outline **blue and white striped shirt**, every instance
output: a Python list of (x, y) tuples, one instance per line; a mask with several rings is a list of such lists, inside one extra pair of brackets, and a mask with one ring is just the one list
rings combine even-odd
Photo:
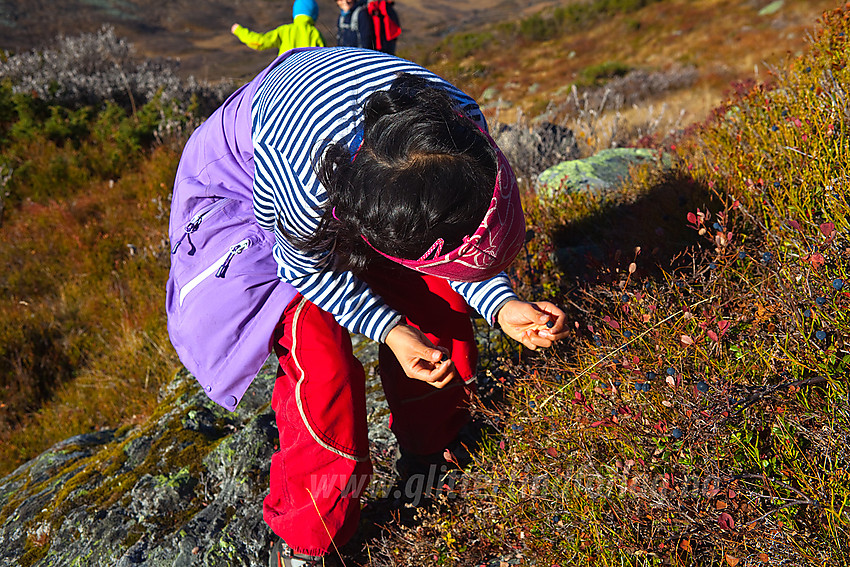
[[(334, 316), (347, 329), (382, 342), (401, 315), (386, 305), (366, 284), (349, 272), (333, 273), (320, 258), (306, 255), (291, 244), (282, 231), (306, 236), (316, 231), (321, 212), (327, 205), (327, 196), (315, 173), (314, 164), (330, 144), (344, 140), (354, 151), (362, 136), (363, 107), (368, 96), (376, 91), (388, 89), (398, 74), (403, 72), (421, 76), (445, 89), (458, 103), (458, 107), (486, 129), (486, 122), (474, 100), (444, 80), (416, 64), (377, 51), (351, 48), (328, 48), (301, 51), (291, 54), (266, 76), (255, 95), (252, 106), (252, 125), (255, 167), (254, 188), (254, 210), (260, 226), (275, 233), (276, 241), (274, 251), (281, 279), (290, 283), (305, 297)], [(499, 308), (515, 296), (505, 275), (501, 274), (488, 281), (471, 283), (450, 282), (451, 286), (491, 324)]]

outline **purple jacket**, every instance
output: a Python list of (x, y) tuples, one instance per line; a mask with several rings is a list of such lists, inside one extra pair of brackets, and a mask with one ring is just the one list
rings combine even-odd
[(272, 350), (270, 343), (273, 331), (284, 309), (297, 293), (293, 287), (277, 278), (278, 267), (272, 255), (274, 235), (257, 225), (252, 203), (254, 161), (252, 138), (251, 103), (258, 86), (267, 73), (292, 51), (282, 56), (250, 82), (239, 89), (194, 132), (186, 144), (178, 167), (172, 200), (169, 233), (172, 248), (171, 267), (166, 287), (166, 306), (169, 336), (183, 364), (196, 378), (213, 401), (230, 410), (234, 409)]

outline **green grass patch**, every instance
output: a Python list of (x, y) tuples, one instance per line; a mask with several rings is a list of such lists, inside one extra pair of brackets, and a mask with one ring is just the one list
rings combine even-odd
[(616, 61), (608, 61), (589, 66), (581, 70), (578, 77), (577, 86), (581, 87), (598, 86), (603, 84), (613, 78), (625, 76), (631, 69), (631, 67), (623, 63)]

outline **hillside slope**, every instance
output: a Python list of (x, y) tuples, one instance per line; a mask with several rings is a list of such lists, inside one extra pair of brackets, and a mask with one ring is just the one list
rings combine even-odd
[[(643, 459), (651, 465), (646, 474), (659, 475), (665, 463), (654, 459), (652, 443), (659, 447), (661, 459), (679, 458), (669, 465), (686, 475), (694, 473), (695, 460), (678, 449), (696, 446), (700, 458), (727, 457), (719, 448), (731, 453), (721, 470), (759, 471), (766, 487), (754, 483), (747, 487), (753, 506), (735, 508), (738, 529), (736, 545), (747, 552), (752, 539), (741, 518), (758, 525), (760, 514), (782, 519), (777, 528), (789, 550), (800, 541), (794, 539), (803, 532), (793, 522), (807, 522), (806, 529), (821, 529), (819, 514), (792, 516), (792, 511), (807, 510), (798, 503), (771, 509), (772, 500), (762, 498), (760, 490), (785, 489), (779, 474), (798, 478), (827, 471), (831, 479), (807, 487), (805, 504), (837, 524), (836, 536), (816, 541), (834, 541), (846, 532), (846, 514), (832, 514), (822, 488), (835, 489), (836, 503), (847, 497), (845, 455), (825, 463), (794, 458), (798, 454), (779, 443), (800, 443), (800, 453), (811, 450), (817, 459), (835, 457), (835, 439), (845, 440), (846, 420), (834, 412), (834, 404), (846, 399), (836, 394), (845, 382), (836, 369), (847, 369), (846, 346), (847, 281), (846, 206), (842, 215), (825, 217), (826, 208), (812, 201), (803, 190), (799, 202), (788, 204), (780, 214), (737, 220), (734, 235), (746, 234), (740, 242), (722, 228), (728, 211), (713, 208), (720, 234), (714, 238), (720, 258), (710, 266), (694, 264), (695, 275), (665, 287), (665, 281), (649, 281), (643, 270), (652, 260), (652, 247), (644, 238), (669, 239), (670, 229), (696, 234), (684, 221), (707, 224), (704, 205), (682, 201), (682, 192), (708, 198), (707, 186), (726, 185), (733, 191), (751, 191), (749, 204), (773, 206), (776, 201), (759, 198), (758, 191), (773, 187), (774, 195), (782, 198), (786, 187), (832, 191), (835, 179), (847, 179), (842, 169), (847, 160), (831, 158), (844, 152), (846, 127), (844, 115), (833, 116), (825, 109), (821, 122), (812, 125), (806, 119), (813, 107), (800, 99), (791, 103), (758, 102), (754, 97), (745, 101), (755, 117), (763, 107), (773, 124), (762, 121), (712, 133), (716, 147), (710, 158), (694, 159), (690, 165), (702, 170), (703, 182), (688, 178), (662, 179), (659, 183), (644, 171), (637, 179), (651, 188), (639, 187), (633, 197), (622, 209), (596, 211), (593, 204), (572, 197), (548, 205), (542, 221), (540, 209), (530, 200), (529, 219), (537, 223), (538, 237), (530, 244), (528, 256), (518, 260), (517, 274), (527, 288), (544, 293), (564, 292), (551, 283), (559, 278), (551, 259), (554, 255), (548, 231), (556, 224), (571, 224), (573, 232), (587, 236), (617, 237), (606, 243), (612, 255), (593, 265), (596, 275), (605, 285), (590, 292), (575, 285), (570, 291), (579, 294), (558, 296), (573, 307), (578, 303), (575, 322), (576, 340), (563, 360), (548, 360), (549, 366), (530, 373), (527, 367), (498, 369), (501, 377), (521, 374), (526, 383), (515, 389), (514, 409), (532, 414), (503, 415), (500, 419), (514, 419), (506, 435), (509, 458), (501, 462), (498, 454), (488, 466), (500, 474), (509, 467), (524, 467), (533, 461), (551, 469), (549, 459), (563, 459), (564, 470), (576, 463), (572, 459), (588, 446), (584, 438), (567, 436), (577, 432), (590, 437), (599, 453), (590, 456), (606, 467)], [(524, 116), (562, 121), (575, 129), (586, 153), (613, 143), (641, 141), (636, 136), (647, 123), (639, 114), (664, 105), (675, 118), (669, 124), (683, 127), (706, 116), (707, 110), (721, 102), (731, 80), (768, 79), (762, 61), (779, 59), (787, 52), (794, 53), (803, 46), (806, 30), (812, 28), (822, 9), (835, 6), (835, 2), (780, 2), (716, 0), (671, 0), (659, 2), (634, 2), (627, 13), (601, 19), (542, 41), (531, 41), (529, 31), (548, 30), (545, 18), (523, 27), (523, 23), (509, 23), (482, 30), (483, 35), (456, 35), (435, 47), (412, 53), (414, 57), (452, 79), (482, 101), (492, 122), (516, 122), (521, 108)], [(97, 299), (120, 297), (121, 301), (94, 302), (84, 315), (111, 316), (115, 320), (87, 322), (106, 330), (98, 340), (83, 345), (92, 359), (100, 347), (106, 352), (95, 371), (83, 371), (45, 396), (46, 403), (13, 436), (0, 439), (5, 467), (28, 459), (67, 435), (124, 426), (118, 431), (124, 435), (136, 424), (146, 424), (157, 410), (155, 382), (166, 382), (171, 378), (161, 365), (173, 361), (173, 353), (167, 351), (159, 300), (167, 262), (167, 245), (159, 242), (164, 232), (167, 196), (179, 149), (173, 140), (153, 154), (131, 151), (123, 153), (140, 156), (132, 174), (125, 170), (113, 171), (79, 190), (85, 197), (67, 201), (53, 192), (43, 203), (36, 198), (22, 206), (19, 217), (32, 216), (31, 223), (22, 222), (11, 235), (22, 253), (11, 255), (17, 267), (35, 257), (44, 262), (45, 256), (36, 256), (30, 240), (33, 234), (41, 235), (43, 248), (52, 247), (56, 235), (63, 235), (63, 244), (71, 243), (75, 222), (89, 229), (92, 246), (102, 246), (102, 259), (90, 271), (103, 271), (101, 289), (78, 274), (79, 266), (38, 266), (53, 277), (43, 279), (56, 284), (71, 281), (57, 297), (77, 312), (85, 292), (107, 290)], [(571, 517), (591, 519), (596, 501), (585, 502), (588, 510), (556, 509), (550, 500), (536, 502), (547, 510), (546, 524), (536, 525), (536, 513), (523, 518), (510, 505), (503, 510), (508, 522), (495, 517), (493, 502), (485, 501), (483, 523), (493, 534), (508, 529), (501, 537), (513, 545), (545, 548), (558, 537), (547, 537), (545, 529), (557, 535), (568, 529), (571, 537), (562, 539), (580, 545), (584, 554), (586, 538), (591, 550), (609, 547), (610, 554), (620, 554), (618, 541), (611, 545), (612, 534), (627, 534), (630, 551), (649, 549), (649, 544), (677, 548), (681, 532), (668, 531), (664, 519), (649, 505), (641, 524), (632, 524), (629, 516), (619, 516), (613, 524), (610, 509), (598, 509), (597, 526), (605, 527), (588, 535)], [(11, 516), (18, 505), (29, 506), (38, 516), (43, 495), (24, 502), (14, 500), (2, 510), (1, 519), (15, 530), (16, 541), (25, 541), (32, 558), (44, 557), (44, 540), (66, 511), (59, 506), (47, 511), (54, 516), (24, 533)], [(446, 558), (459, 552), (455, 542), (473, 538), (460, 521), (456, 526), (439, 515), (433, 523), (415, 537), (423, 553), (433, 554), (434, 541), (439, 541)], [(750, 222), (764, 222), (767, 217), (780, 226), (791, 217), (800, 230), (799, 250), (787, 250), (787, 240), (779, 241), (753, 230), (748, 234), (740, 227)], [(620, 420), (631, 419), (635, 403), (643, 404), (641, 411), (658, 418), (657, 426), (633, 431), (617, 428), (623, 447), (611, 445), (605, 436), (613, 416)], [(770, 428), (774, 418), (798, 419), (801, 405), (816, 401), (822, 384), (829, 407), (812, 409), (817, 428), (804, 421), (794, 423), (795, 430), (782, 437)], [(84, 480), (101, 475), (106, 478), (125, 464), (125, 446), (111, 447), (113, 460), (103, 464), (75, 452), (78, 447), (70, 447), (68, 455), (85, 460)], [(563, 446), (537, 445), (532, 425), (540, 423), (532, 402), (552, 413), (544, 427), (562, 424), (573, 429), (554, 436), (543, 430), (539, 438), (546, 442), (563, 441)], [(141, 240), (126, 240), (116, 230), (127, 225), (126, 219), (140, 217), (139, 211), (124, 213), (117, 202), (127, 206), (147, 205)], [(616, 136), (597, 127), (595, 136), (586, 126), (606, 113), (595, 109), (610, 110), (612, 119), (634, 120), (631, 130)], [(797, 273), (786, 281), (814, 285), (812, 289), (795, 289), (786, 297), (764, 295), (771, 285), (785, 284), (784, 276), (777, 266), (793, 266)], [(717, 525), (717, 503), (695, 497), (694, 509), (706, 514), (692, 529), (707, 533)], [(652, 344), (632, 346), (643, 349), (640, 365), (619, 356), (626, 336), (641, 338), (651, 331)], [(772, 367), (779, 351), (772, 341), (778, 336), (792, 336), (799, 360), (782, 358), (787, 368)], [(705, 280), (726, 295), (722, 303), (692, 302), (694, 290), (706, 285)], [(628, 405), (620, 412), (619, 385), (645, 385), (666, 370), (668, 378), (657, 379), (650, 390), (634, 389), (649, 395), (627, 393)], [(157, 473), (145, 482), (163, 482), (172, 488), (187, 478), (177, 469)], [(70, 138), (61, 127), (76, 127), (77, 114), (64, 122), (61, 115), (53, 123), (53, 135), (61, 142)], [(763, 441), (773, 435), (778, 460), (764, 464), (759, 459)], [(591, 374), (565, 396), (561, 396), (569, 385), (561, 385), (564, 376), (584, 377), (585, 368), (596, 369), (599, 374)], [(810, 172), (806, 156), (823, 153), (830, 168)], [(809, 242), (819, 242), (824, 248), (819, 261), (798, 253)], [(110, 120), (108, 116), (101, 119), (99, 143), (108, 150), (115, 139), (105, 126)], [(661, 89), (645, 88), (647, 82), (629, 81), (629, 77), (670, 79)], [(743, 409), (766, 400), (773, 404), (753, 420)], [(743, 115), (742, 108), (729, 103), (718, 116), (736, 119)], [(570, 105), (570, 87), (575, 84), (587, 102)], [(824, 330), (791, 328), (801, 320), (829, 326)], [(735, 526), (724, 520), (715, 542), (723, 542)], [(81, 485), (69, 483), (58, 492), (61, 497), (86, 495), (74, 492)], [(817, 197), (846, 201), (846, 187)], [(33, 309), (34, 300), (15, 300), (14, 308), (21, 312)], [(727, 409), (739, 407), (737, 422), (719, 413), (725, 403)], [(701, 553), (716, 555), (723, 545), (705, 542)], [(817, 99), (824, 91), (807, 82), (804, 91)], [(847, 91), (838, 80), (828, 85), (838, 97)], [(712, 422), (699, 422), (701, 413), (690, 408), (710, 410)], [(32, 153), (21, 152), (21, 163), (32, 169)], [(664, 403), (668, 385), (673, 389), (675, 406)], [(65, 340), (54, 326), (49, 328), (57, 345)], [(65, 175), (69, 170), (55, 167), (59, 160), (50, 160), (55, 175)], [(599, 396), (595, 410), (583, 402), (590, 396)], [(693, 69), (687, 81), (675, 79), (682, 70)], [(157, 256), (149, 265), (140, 264), (142, 255)], [(844, 63), (833, 62), (827, 70), (843, 71)], [(696, 388), (677, 389), (683, 377)], [(539, 396), (543, 387), (552, 392), (543, 403)], [(662, 135), (668, 131), (646, 127), (646, 132)], [(85, 330), (73, 329), (68, 335), (84, 337)], [(634, 249), (635, 279), (628, 259)], [(795, 484), (783, 494), (788, 497), (803, 484)], [(493, 497), (496, 504), (509, 503), (501, 494)], [(823, 375), (812, 378), (805, 364)], [(739, 93), (748, 94), (751, 86), (738, 86)], [(604, 6), (609, 0), (600, 0), (587, 5)], [(761, 428), (758, 437), (749, 437), (755, 427)], [(126, 386), (132, 379), (139, 385), (134, 390)], [(39, 483), (30, 482), (29, 489), (44, 488)], [(523, 478), (524, 469), (507, 479)], [(669, 317), (677, 320), (675, 325), (664, 326)], [(685, 118), (677, 119), (679, 108), (686, 111)], [(753, 159), (765, 155), (776, 155), (776, 159)], [(813, 306), (799, 314), (798, 305)], [(788, 324), (789, 333), (775, 333)], [(57, 471), (77, 474), (59, 465)], [(740, 506), (727, 491), (732, 506)], [(527, 541), (544, 533), (533, 545)], [(68, 145), (69, 154), (81, 153)], [(783, 105), (794, 109), (789, 117)], [(85, 247), (70, 245), (76, 253)], [(527, 498), (521, 485), (517, 494)], [(668, 524), (677, 527), (682, 517)], [(45, 145), (32, 143), (32, 151)], [(55, 226), (53, 232), (37, 229)], [(133, 544), (136, 533), (124, 543)], [(554, 502), (567, 508), (573, 503)], [(143, 320), (141, 304), (148, 310)], [(702, 397), (708, 387), (712, 397)], [(532, 532), (521, 521), (536, 527)], [(739, 144), (743, 137), (751, 147)], [(63, 184), (47, 184), (50, 190)], [(108, 502), (112, 494), (100, 494)], [(671, 514), (681, 510), (670, 505)], [(753, 215), (754, 208), (747, 208), (746, 214)], [(623, 511), (634, 502), (624, 502)], [(113, 328), (123, 332), (111, 336)], [(610, 102), (621, 96), (617, 106)], [(827, 269), (817, 271), (827, 261)], [(646, 246), (640, 259), (640, 246)], [(14, 486), (4, 497), (18, 489)], [(660, 336), (660, 328), (669, 335)], [(702, 310), (711, 307), (716, 313)], [(113, 201), (102, 199), (107, 194)], [(782, 532), (783, 525), (792, 527)]]
[[(134, 43), (139, 53), (147, 57), (168, 57), (180, 59), (182, 73), (206, 80), (215, 80), (221, 77), (244, 78), (254, 75), (275, 54), (252, 51), (237, 41), (229, 32), (232, 22), (238, 22), (257, 31), (266, 31), (291, 20), (291, 1), (243, 0), (236, 2), (221, 0), (196, 1), (192, 0), (107, 0), (96, 2), (84, 0), (6, 0), (0, 4), (0, 48), (16, 52), (38, 48), (51, 43), (56, 36), (96, 31), (103, 23), (114, 26), (118, 35)], [(521, 3), (514, 0), (479, 0), (460, 2), (448, 0), (398, 0), (396, 4), (405, 31), (399, 49), (432, 44), (449, 33), (532, 13), (540, 8), (551, 4), (551, 0), (531, 0)], [(317, 0), (321, 11), (317, 24), (329, 45), (334, 45), (338, 9), (334, 0)]]
[[(640, 114), (640, 120), (647, 120), (648, 112), (636, 112), (633, 107), (654, 104), (656, 119), (662, 108), (682, 126), (703, 119), (735, 81), (769, 80), (769, 66), (781, 64), (786, 57), (801, 53), (821, 13), (843, 4), (834, 0), (771, 1), (767, 0), (680, 0), (624, 2), (595, 0), (584, 3), (589, 7), (575, 22), (562, 14), (560, 28), (553, 34), (552, 9), (544, 10), (541, 18), (531, 18), (513, 26), (513, 32), (506, 35), (504, 23), (447, 38), (435, 48), (413, 50), (414, 59), (461, 85), (486, 105), (488, 115), (505, 123), (517, 119), (518, 113), (533, 118), (545, 113), (548, 119), (576, 120), (583, 110), (598, 111), (606, 90), (610, 90), (603, 110), (619, 110), (627, 119)], [(592, 93), (586, 106), (572, 104), (571, 85)], [(636, 71), (650, 77), (629, 81), (624, 77)], [(562, 2), (561, 9), (576, 3)], [(617, 107), (617, 96), (624, 101)]]

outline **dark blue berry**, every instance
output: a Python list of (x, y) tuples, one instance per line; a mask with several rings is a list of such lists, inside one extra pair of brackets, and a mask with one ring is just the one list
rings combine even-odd
[(765, 252), (762, 256), (762, 261), (765, 263), (769, 263), (772, 259), (772, 254), (768, 252)]
[(771, 130), (775, 132), (776, 131), (778, 131), (778, 126), (774, 125), (771, 128)]
[(653, 372), (647, 372), (646, 375), (647, 380), (649, 380), (651, 381), (656, 379), (657, 378), (657, 374)]
[(632, 336), (632, 332), (628, 330), (625, 330), (624, 333), (623, 333), (626, 338), (628, 338)]
[(827, 336), (826, 332), (822, 330), (818, 330), (815, 335), (817, 339), (817, 340), (822, 341), (826, 340)]
[(746, 252), (744, 251), (739, 251), (738, 256), (738, 258), (742, 260), (746, 258), (747, 256)]
[(715, 222), (712, 226), (715, 230), (720, 231), (724, 230), (723, 229), (721, 225), (719, 223)]
[(806, 309), (803, 313), (803, 316), (807, 318), (811, 317), (812, 315), (812, 313), (810, 309)]
[(697, 389), (701, 392), (706, 393), (709, 389), (709, 387), (707, 383), (701, 380), (697, 383)]
[(675, 428), (671, 430), (671, 436), (676, 439), (677, 439), (681, 438), (683, 434), (681, 430), (679, 428)]
[(832, 283), (832, 287), (836, 290), (840, 291), (843, 288), (844, 284), (843, 280), (839, 279), (835, 279)]
[(712, 261), (709, 265), (709, 267), (711, 270), (715, 270), (717, 268), (717, 264), (713, 262)]
[(667, 375), (673, 376), (675, 373), (675, 369), (672, 367), (668, 367), (666, 370)]
[(817, 305), (821, 306), (825, 305), (827, 301), (825, 297), (823, 297), (819, 296), (815, 298), (815, 301)]
[(773, 187), (780, 187), (781, 185), (782, 184), (778, 181), (774, 181), (773, 185), (775, 186)]

